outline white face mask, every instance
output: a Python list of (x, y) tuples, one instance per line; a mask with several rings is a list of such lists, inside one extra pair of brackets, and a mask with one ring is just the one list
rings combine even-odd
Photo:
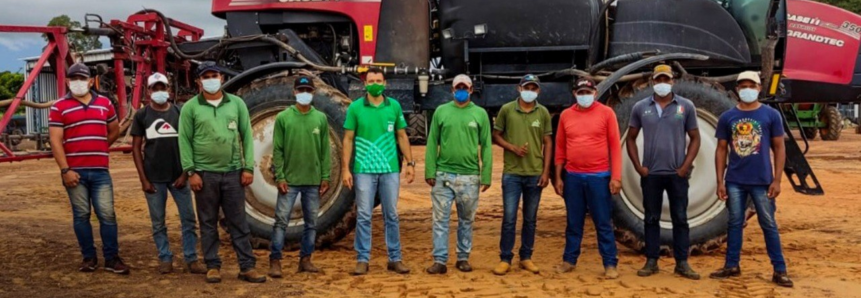
[(746, 89), (741, 89), (739, 92), (739, 96), (742, 102), (748, 103), (752, 103), (756, 101), (758, 99), (759, 93), (760, 92), (755, 89), (751, 88), (744, 88)]
[(151, 100), (157, 104), (162, 104), (166, 103), (169, 98), (169, 93), (166, 91), (156, 91), (151, 94)]
[(523, 99), (523, 101), (527, 103), (531, 103), (537, 99), (538, 95), (538, 93), (534, 91), (524, 90), (520, 92), (521, 99)]
[(221, 88), (221, 79), (219, 78), (215, 78), (211, 79), (208, 79), (202, 80), (203, 89), (208, 93), (213, 94), (217, 93)]
[(592, 94), (589, 94), (585, 95), (576, 95), (576, 98), (577, 104), (584, 108), (589, 108), (594, 102), (594, 97), (596, 97)]
[(69, 85), (72, 95), (79, 97), (84, 96), (89, 92), (89, 83), (86, 79), (82, 81), (70, 81)]
[(296, 94), (296, 102), (302, 105), (309, 105), (312, 101), (313, 97), (313, 93), (302, 92), (304, 93), (300, 93)]
[(667, 83), (658, 83), (660, 84), (655, 84), (653, 88), (655, 92), (658, 96), (662, 97), (666, 96), (672, 92), (672, 85), (671, 85)]

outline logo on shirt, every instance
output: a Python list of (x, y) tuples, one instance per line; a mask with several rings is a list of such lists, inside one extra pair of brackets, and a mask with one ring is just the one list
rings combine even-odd
[(174, 138), (178, 137), (178, 133), (176, 129), (169, 123), (161, 118), (154, 121), (146, 130), (146, 136), (148, 140), (156, 139), (161, 138)]
[(534, 127), (539, 128), (540, 126), (540, 121), (538, 120), (534, 120), (536, 121), (532, 122), (531, 126)]
[(677, 111), (675, 117), (676, 115), (676, 118), (680, 119), (684, 118), (684, 114), (685, 110), (683, 106), (682, 105), (678, 105)]
[(388, 132), (393, 132), (394, 130), (394, 123), (393, 121), (389, 121), (388, 124), (387, 128)]
[(735, 153), (740, 157), (745, 157), (759, 154), (761, 146), (762, 131), (761, 124), (756, 120), (749, 118), (743, 118), (736, 121), (731, 125), (732, 133), (732, 147)]
[(236, 130), (237, 129), (237, 125), (236, 121), (230, 121), (228, 125), (228, 129), (232, 130)]
[(315, 128), (312, 130), (312, 134), (320, 135), (318, 134), (320, 134), (320, 130), (319, 128)]
[(478, 127), (476, 121), (472, 121), (468, 123), (468, 127), (472, 128), (476, 128)]
[(646, 109), (643, 114), (644, 116), (647, 115), (648, 115), (652, 114), (652, 110), (650, 109)]

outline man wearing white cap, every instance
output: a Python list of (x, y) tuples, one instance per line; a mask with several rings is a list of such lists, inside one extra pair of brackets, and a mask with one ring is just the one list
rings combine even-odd
[(169, 101), (169, 82), (167, 77), (160, 73), (154, 73), (147, 80), (149, 105), (139, 110), (134, 117), (130, 133), (133, 137), (133, 157), (144, 193), (146, 197), (152, 225), (153, 237), (158, 252), (159, 264), (158, 270), (162, 275), (173, 271), (173, 254), (170, 248), (165, 222), (167, 197), (168, 191), (172, 195), (180, 216), (182, 231), (182, 239), (183, 255), (187, 270), (193, 274), (206, 274), (206, 268), (199, 262), (196, 250), (197, 238), (195, 213), (190, 189), (187, 185), (187, 175), (183, 172), (180, 160), (178, 140), (178, 132), (180, 109)]
[(483, 193), (491, 185), (492, 159), (492, 147), (491, 126), (487, 112), (482, 108), (472, 103), (470, 99), (473, 83), (468, 76), (461, 74), (454, 78), (452, 89), (455, 100), (438, 107), (434, 113), (427, 142), (425, 180), (432, 187), (433, 221), (433, 252), (434, 264), (425, 271), (430, 274), (445, 274), (447, 270), (446, 264), (448, 259), (449, 225), (452, 203), (456, 203), (458, 219), (457, 246), (457, 259), (456, 268), (463, 272), (469, 272), (473, 270), (468, 261), (472, 245), (472, 226), (478, 205), (479, 187)]

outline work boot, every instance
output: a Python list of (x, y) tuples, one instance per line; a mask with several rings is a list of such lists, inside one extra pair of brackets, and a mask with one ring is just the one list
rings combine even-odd
[(638, 270), (637, 275), (641, 277), (646, 277), (650, 276), (659, 272), (658, 260), (649, 258), (646, 263), (642, 269)]
[(712, 279), (725, 279), (731, 277), (736, 277), (741, 275), (741, 271), (739, 267), (728, 268), (724, 267), (715, 272), (711, 273), (709, 277)]
[(496, 275), (504, 275), (508, 273), (510, 269), (511, 265), (508, 262), (502, 261), (491, 271)]
[(270, 266), (269, 270), (268, 275), (273, 278), (282, 278), (283, 276), (282, 266), (280, 260), (278, 259), (270, 259)]
[(118, 255), (111, 260), (106, 261), (104, 269), (107, 271), (122, 275), (128, 275), (130, 272), (130, 267), (128, 267)]
[(606, 267), (605, 268), (605, 272), (604, 274), (605, 278), (610, 279), (617, 279), (619, 276), (619, 274), (616, 267), (614, 266), (608, 266)]
[(473, 271), (473, 269), (466, 259), (461, 261), (457, 261), (455, 265), (456, 268), (462, 272), (469, 272)]
[(793, 288), (794, 284), (786, 272), (774, 272), (772, 281), (778, 285), (779, 286)]
[(311, 261), (311, 256), (308, 256), (300, 258), (299, 268), (298, 272), (301, 272), (316, 273), (320, 272), (320, 269), (313, 265)]
[(159, 261), (158, 272), (161, 274), (167, 274), (172, 272), (173, 268), (173, 262), (171, 261), (166, 261), (168, 262), (163, 261)]
[(693, 280), (698, 280), (700, 279), (700, 275), (692, 269), (687, 261), (678, 261), (674, 270), (675, 274), (679, 275), (685, 278), (687, 278)]
[(530, 260), (529, 259), (525, 260), (521, 260), (520, 263), (520, 267), (525, 270), (534, 274), (538, 274), (540, 272), (539, 268)]
[(221, 282), (221, 278), (220, 269), (216, 268), (211, 268), (207, 270), (206, 277), (205, 279), (207, 283), (219, 283)]
[(79, 271), (84, 272), (93, 272), (97, 269), (98, 265), (98, 259), (96, 258), (85, 258), (79, 267)]
[(369, 266), (367, 262), (358, 262), (356, 267), (354, 271), (350, 274), (355, 275), (364, 275), (368, 273)]
[(575, 264), (563, 261), (564, 262), (560, 265), (558, 267), (557, 271), (560, 273), (567, 273), (572, 272), (576, 269), (576, 265)]
[(253, 283), (263, 283), (267, 280), (266, 279), (265, 275), (260, 274), (253, 268), (239, 273), (238, 275), (238, 279), (248, 282)]
[(410, 273), (411, 269), (405, 265), (402, 261), (398, 261), (396, 262), (388, 262), (387, 266), (387, 270), (395, 272), (399, 274), (406, 274)]
[(196, 274), (207, 274), (207, 270), (200, 261), (194, 261), (187, 264), (187, 269), (189, 273)]
[(446, 265), (440, 263), (434, 262), (432, 266), (426, 269), (427, 274), (444, 274), (448, 271)]

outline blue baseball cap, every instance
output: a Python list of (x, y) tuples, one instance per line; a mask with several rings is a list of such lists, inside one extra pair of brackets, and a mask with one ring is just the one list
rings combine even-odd
[(221, 69), (220, 68), (215, 61), (205, 61), (200, 63), (197, 69), (197, 73), (198, 77), (202, 76), (205, 73), (209, 71), (214, 71), (220, 73), (221, 73)]

